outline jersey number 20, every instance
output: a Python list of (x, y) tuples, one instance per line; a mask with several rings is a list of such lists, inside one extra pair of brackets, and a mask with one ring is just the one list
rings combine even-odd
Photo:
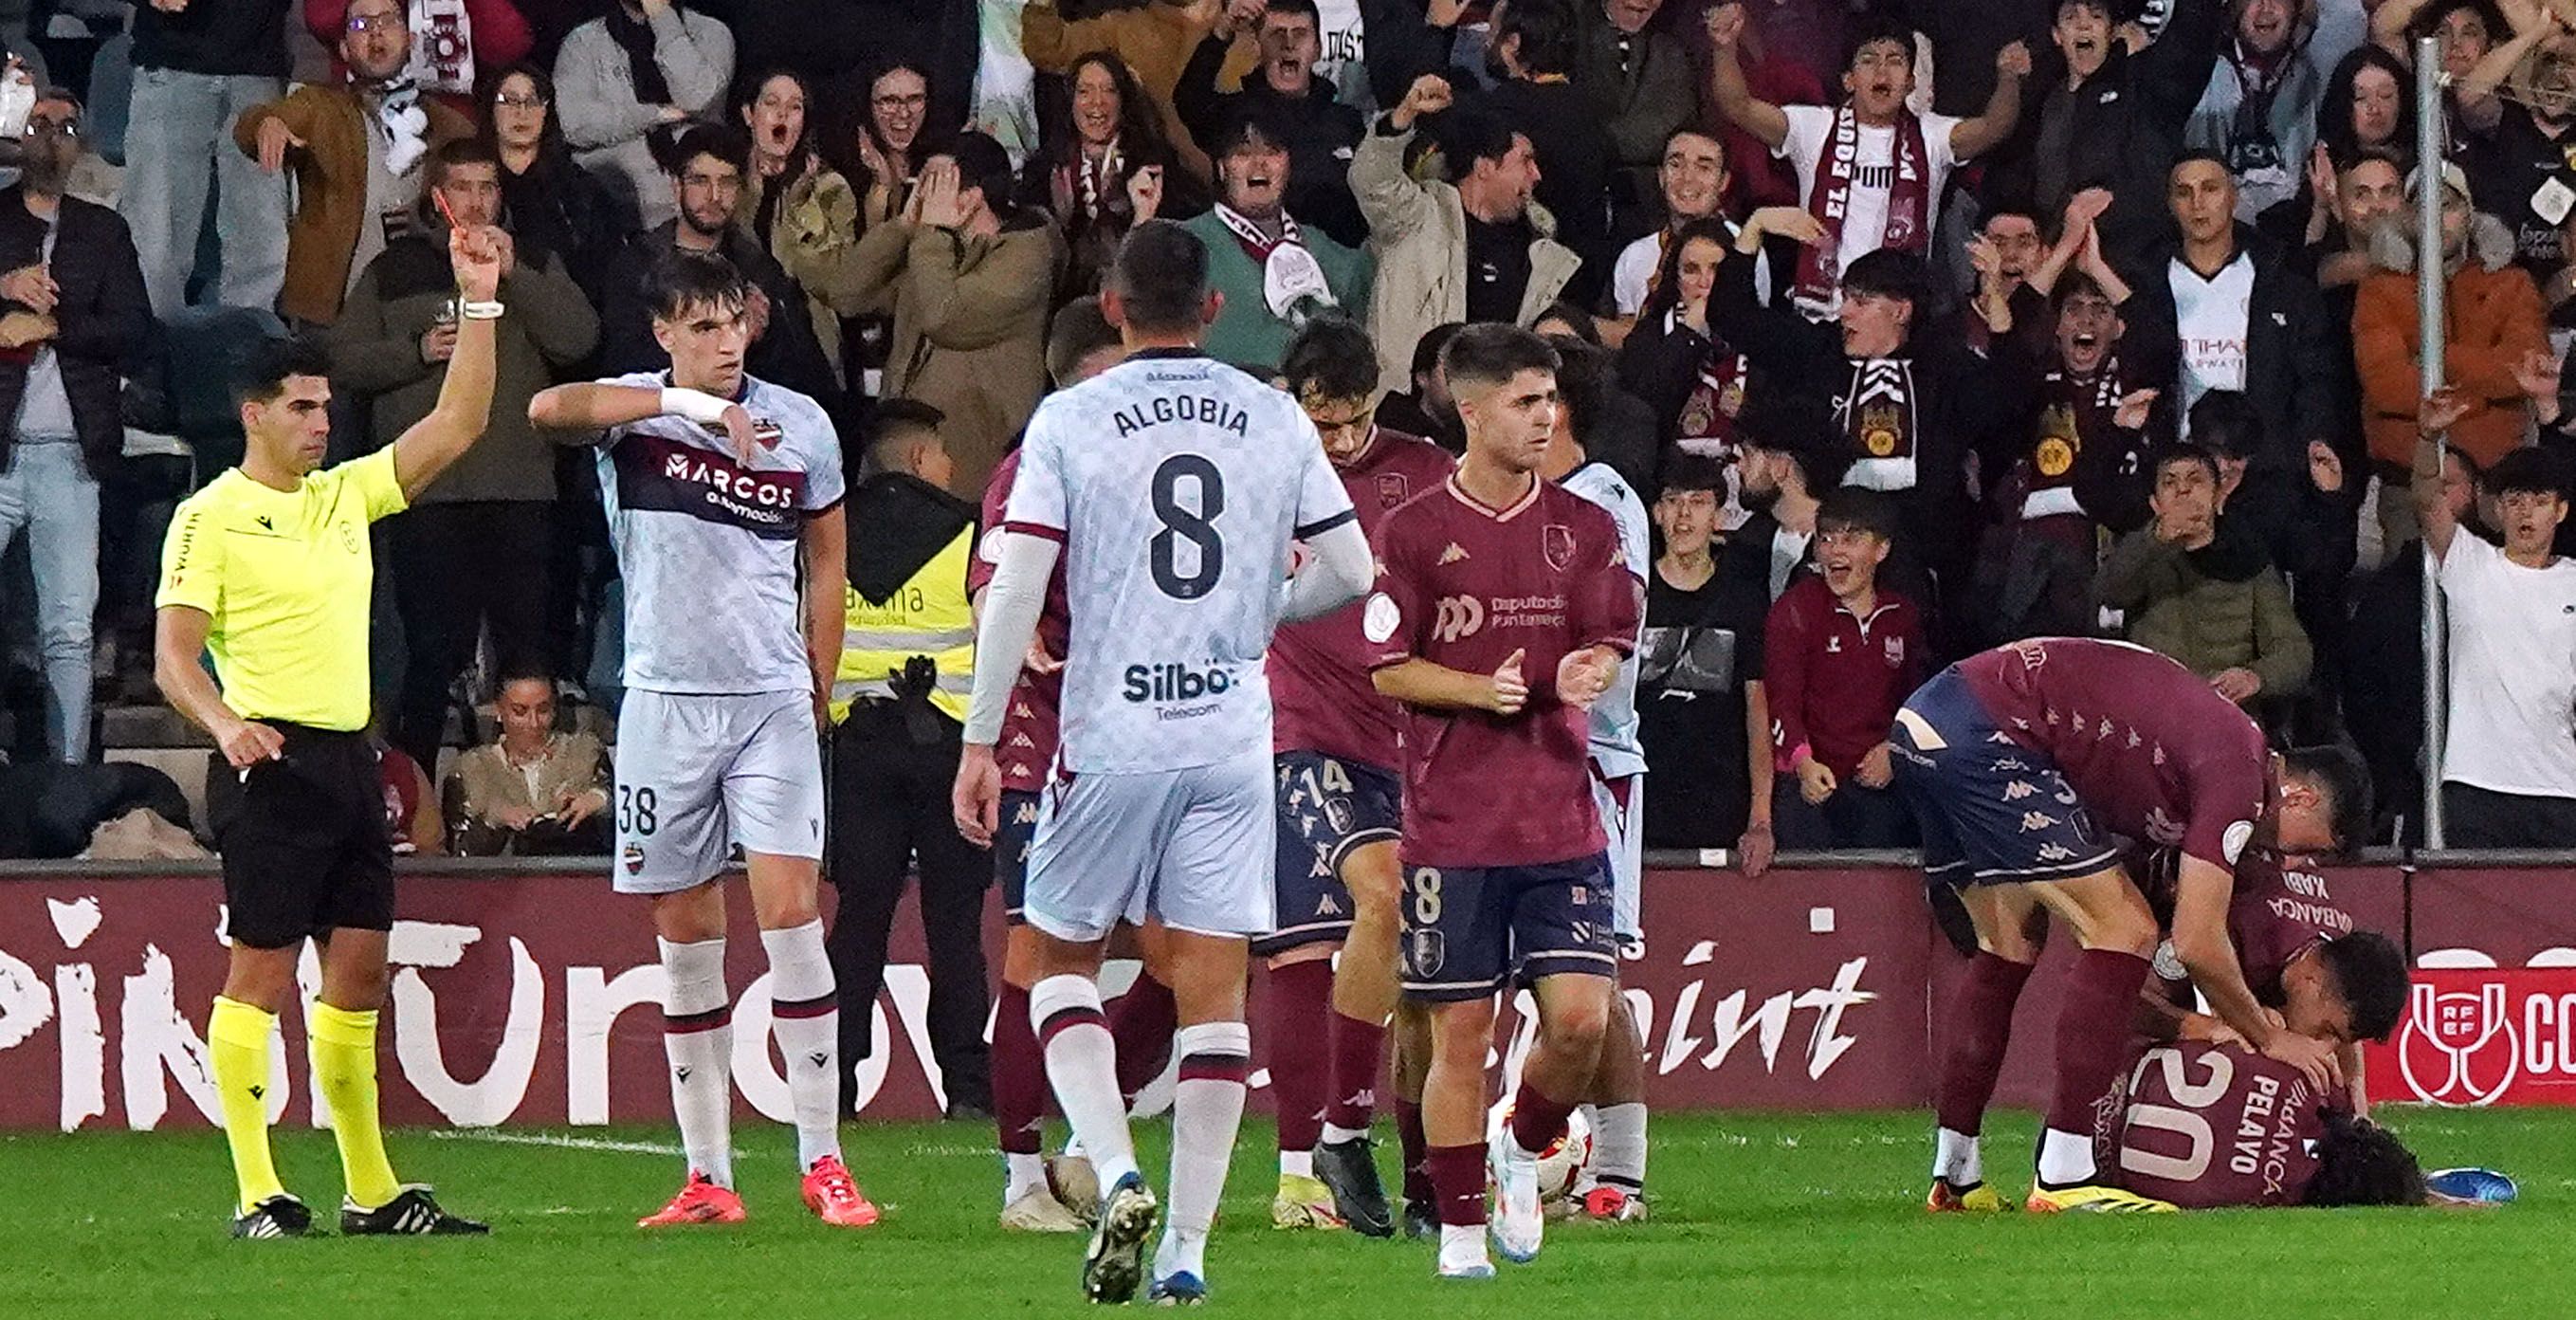
[[(1192, 452), (1168, 457), (1154, 472), (1150, 486), (1152, 507), (1163, 528), (1150, 541), (1149, 568), (1158, 588), (1173, 599), (1190, 600), (1203, 596), (1215, 586), (1223, 571), (1224, 546), (1214, 521), (1226, 508), (1222, 473), (1211, 460)], [(1195, 487), (1195, 510), (1182, 502), (1179, 494), (1185, 480)], [(1185, 573), (1181, 566), (1183, 541), (1193, 549), (1194, 569)]]

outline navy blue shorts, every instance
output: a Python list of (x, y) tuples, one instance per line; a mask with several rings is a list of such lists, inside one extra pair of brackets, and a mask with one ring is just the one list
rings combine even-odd
[(1900, 709), (1891, 738), (1894, 786), (1915, 814), (1921, 831), (1923, 864), (1930, 880), (1960, 887), (2067, 880), (2103, 871), (2113, 865), (2117, 852), (2096, 829), (2081, 800), (2050, 757), (2017, 744), (2003, 732), (1954, 665), (1922, 685)]
[(1612, 873), (1605, 853), (1561, 863), (1521, 867), (1465, 868), (1407, 867), (1401, 904), (1403, 989), (1410, 997), (1431, 1002), (1467, 1001), (1490, 995), (1515, 979), (1525, 984), (1553, 975), (1576, 974), (1614, 978), (1617, 970)]
[(1029, 790), (1004, 790), (999, 798), (999, 824), (992, 846), (995, 875), (1003, 898), (1005, 921), (1012, 926), (1022, 924), (1028, 863), (1040, 809), (1041, 793)]
[(1272, 956), (1307, 945), (1342, 942), (1352, 925), (1353, 904), (1340, 871), (1351, 852), (1371, 842), (1395, 842), (1399, 837), (1401, 784), (1394, 772), (1313, 751), (1289, 751), (1276, 754), (1277, 858), (1274, 883), (1275, 930), (1250, 942), (1254, 955)]

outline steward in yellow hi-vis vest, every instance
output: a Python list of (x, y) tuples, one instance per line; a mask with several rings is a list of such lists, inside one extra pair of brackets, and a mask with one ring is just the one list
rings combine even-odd
[(966, 580), (977, 539), (977, 507), (942, 488), (952, 475), (936, 408), (900, 399), (879, 401), (870, 419), (866, 456), (870, 472), (847, 496), (849, 538), (844, 645), (832, 693), (830, 874), (840, 898), (827, 938), (839, 976), (843, 1058), (864, 1058), (876, 1048), (870, 1034), (893, 915), (909, 876), (917, 870), (932, 1000), (950, 1007), (933, 1013), (929, 1030), (934, 1057), (947, 1081), (950, 1110), (989, 1111), (990, 1064), (982, 1033), (989, 1002), (981, 940), (983, 898), (992, 878), (990, 856), (958, 835), (950, 805), (972, 680), (974, 625)]

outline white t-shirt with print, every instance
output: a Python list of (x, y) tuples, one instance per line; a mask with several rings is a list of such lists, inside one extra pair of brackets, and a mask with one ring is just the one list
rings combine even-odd
[[(1895, 172), (1895, 128), (1861, 125), (1859, 131), (1851, 194), (1844, 222), (1837, 269), (1847, 269), (1853, 261), (1881, 247)], [(1774, 156), (1792, 161), (1798, 177), (1798, 195), (1802, 206), (1813, 195), (1821, 157), (1831, 147), (1837, 110), (1830, 106), (1794, 105), (1782, 108), (1788, 124), (1787, 135)], [(1919, 116), (1928, 165), (1926, 231), (1937, 217), (1950, 172), (1960, 161), (1954, 154), (1952, 136), (1962, 119), (1936, 114)]]
[(2182, 408), (2187, 436), (2189, 409), (2210, 390), (2244, 391), (2246, 383), (2251, 298), (2256, 275), (2251, 255), (2241, 252), (2213, 277), (2204, 279), (2180, 257), (2171, 258), (2167, 273), (2175, 307), (2183, 390)]

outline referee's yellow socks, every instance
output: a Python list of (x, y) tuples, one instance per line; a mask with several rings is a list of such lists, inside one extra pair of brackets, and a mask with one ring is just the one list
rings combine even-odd
[(214, 1002), (208, 1029), (210, 1061), (238, 1186), (241, 1212), (246, 1213), (258, 1203), (285, 1191), (275, 1169), (270, 1146), (267, 1098), (270, 1086), (271, 1040), (278, 1020), (275, 1015), (241, 1002), (218, 996)]
[(308, 1015), (311, 1055), (315, 1076), (327, 1104), (341, 1158), (348, 1197), (361, 1209), (375, 1209), (394, 1199), (401, 1191), (385, 1152), (379, 1121), (375, 1046), (378, 1015), (376, 1011), (351, 1011), (314, 1001)]

